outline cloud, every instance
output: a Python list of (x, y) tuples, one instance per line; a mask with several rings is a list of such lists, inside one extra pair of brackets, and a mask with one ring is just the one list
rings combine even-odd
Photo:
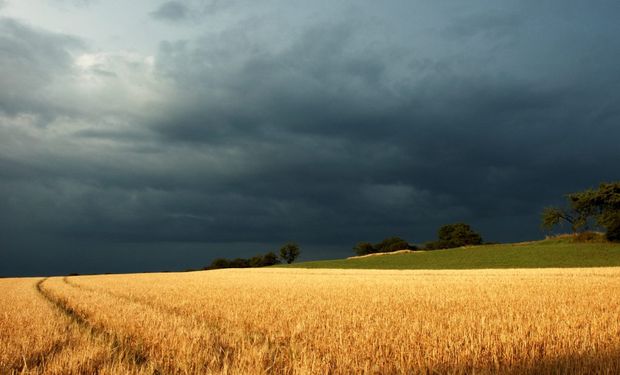
[(189, 8), (184, 4), (180, 2), (176, 1), (167, 1), (159, 6), (156, 10), (152, 11), (150, 14), (153, 18), (169, 22), (179, 22), (187, 20), (189, 16), (190, 12)]
[[(427, 192), (435, 210), (453, 214), (443, 216), (443, 220), (503, 215), (508, 213), (536, 215), (537, 207), (568, 186), (577, 186), (570, 182), (570, 164), (559, 159), (577, 157), (571, 153), (559, 157), (568, 144), (557, 144), (558, 133), (586, 134), (584, 113), (603, 98), (593, 86), (587, 95), (581, 82), (571, 82), (574, 87), (521, 79), (501, 71), (497, 62), (474, 74), (469, 70), (479, 61), (475, 53), (465, 56), (465, 65), (438, 60), (429, 65), (449, 67), (445, 69), (431, 69), (414, 64), (420, 57), (406, 54), (396, 60), (389, 49), (370, 49), (364, 44), (363, 31), (341, 24), (308, 29), (284, 48), (252, 46), (242, 32), (233, 32), (193, 42), (163, 43), (157, 60), (160, 73), (173, 79), (184, 90), (176, 95), (183, 103), (162, 109), (160, 120), (151, 123), (151, 128), (170, 141), (204, 145), (208, 147), (239, 146), (261, 176), (276, 186), (287, 186), (286, 192), (300, 202), (314, 196), (327, 212), (357, 212), (355, 207), (361, 207), (358, 217), (376, 224), (368, 191), (356, 196), (356, 191), (369, 183)], [(380, 215), (382, 222), (402, 228), (428, 219), (430, 210), (424, 209), (419, 200), (403, 200), (402, 209), (411, 213), (407, 219), (390, 219), (388, 214)], [(314, 181), (329, 181), (333, 183), (325, 195), (311, 191)], [(545, 190), (552, 178), (558, 190), (540, 195), (534, 191)], [(603, 137), (598, 140), (603, 148), (612, 152), (612, 144)], [(593, 165), (590, 160), (580, 167), (584, 172)], [(273, 194), (282, 198), (282, 189), (274, 189)], [(536, 180), (542, 174), (549, 174), (549, 180)]]
[(50, 112), (54, 111), (53, 94), (45, 89), (55, 79), (70, 76), (72, 68), (72, 60), (71, 53), (84, 47), (79, 39), (61, 34), (51, 33), (29, 27), (17, 21), (7, 18), (0, 18), (0, 32), (3, 36), (0, 40), (0, 47), (3, 52), (0, 56), (0, 69), (3, 73), (0, 77), (0, 85), (5, 88), (0, 94), (0, 113), (3, 112), (12, 114), (20, 112)]
[(61, 4), (69, 3), (75, 6), (83, 7), (84, 6), (88, 6), (99, 1), (100, 0), (52, 0), (54, 1)]
[(523, 19), (515, 13), (476, 13), (465, 16), (461, 16), (454, 19), (452, 24), (445, 28), (443, 32), (445, 37), (451, 39), (458, 39), (471, 38), (479, 36), (487, 38), (495, 39), (514, 36), (515, 32), (523, 23)]

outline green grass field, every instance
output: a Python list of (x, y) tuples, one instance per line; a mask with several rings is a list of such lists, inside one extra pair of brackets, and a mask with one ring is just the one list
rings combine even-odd
[(600, 267), (620, 266), (620, 244), (606, 243), (574, 243), (569, 240), (547, 240), (528, 243), (489, 245), (442, 250), (426, 251), (417, 251), (412, 253), (379, 255), (354, 259), (344, 259), (304, 262), (288, 265), (288, 267), (317, 268), (370, 269), (480, 269), (503, 268), (539, 268)]

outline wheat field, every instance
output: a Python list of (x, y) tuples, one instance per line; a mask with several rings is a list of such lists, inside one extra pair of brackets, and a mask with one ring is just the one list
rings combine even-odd
[(509, 373), (620, 373), (620, 268), (441, 271), (318, 270), (273, 268), (206, 271), (202, 272), (7, 279), (0, 279), (0, 374), (326, 374)]

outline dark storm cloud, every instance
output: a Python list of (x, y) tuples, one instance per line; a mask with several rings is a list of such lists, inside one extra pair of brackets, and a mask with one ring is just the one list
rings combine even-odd
[[(430, 240), (439, 224), (468, 220), (489, 240), (520, 240), (539, 236), (537, 216), (542, 206), (558, 202), (564, 193), (620, 178), (618, 170), (620, 129), (620, 50), (614, 13), (603, 6), (559, 11), (529, 4), (506, 11), (485, 11), (451, 14), (423, 40), (380, 32), (352, 16), (330, 21), (317, 21), (290, 30), (284, 39), (265, 32), (260, 22), (244, 23), (194, 39), (161, 41), (153, 66), (131, 61), (110, 66), (97, 60), (83, 70), (91, 84), (103, 85), (101, 101), (96, 95), (93, 103), (66, 85), (58, 88), (59, 79), (76, 74), (70, 52), (80, 44), (73, 39), (37, 30), (6, 19), (1, 24), (0, 49), (11, 52), (0, 56), (1, 81), (13, 91), (0, 91), (0, 145), (0, 222), (4, 243), (27, 250), (45, 242), (77, 249), (90, 243), (117, 248), (173, 248), (190, 243), (233, 248), (229, 256), (264, 251), (279, 243), (295, 239), (305, 247), (339, 248), (331, 257), (342, 256), (358, 240), (376, 241), (388, 235), (400, 235), (412, 241)], [(126, 74), (117, 66), (145, 72), (136, 87), (153, 85), (157, 98), (133, 102), (140, 96), (119, 86)], [(84, 109), (71, 111), (63, 98)], [(40, 233), (26, 242), (29, 233)]]
[(444, 35), (448, 38), (470, 38), (480, 36), (486, 38), (498, 38), (514, 36), (515, 29), (521, 26), (523, 19), (516, 14), (504, 13), (476, 13), (469, 15), (459, 17), (453, 20), (453, 23), (444, 30)]
[(0, 90), (0, 113), (14, 114), (19, 113), (35, 113), (39, 115), (46, 115), (54, 111), (54, 99), (51, 92), (44, 90), (54, 79), (60, 79), (71, 72), (73, 61), (69, 51), (81, 49), (82, 45), (78, 39), (68, 36), (35, 29), (8, 18), (0, 18), (0, 73), (0, 86), (4, 89)]
[[(604, 126), (587, 118), (612, 93), (590, 81), (588, 67), (567, 64), (557, 57), (555, 62), (589, 78), (556, 83), (553, 79), (538, 81), (538, 72), (528, 79), (492, 63), (472, 74), (468, 67), (486, 61), (487, 56), (466, 55), (456, 62), (426, 59), (422, 65), (414, 54), (404, 54), (403, 61), (387, 60), (385, 51), (360, 48), (352, 37), (358, 32), (349, 25), (323, 25), (306, 31), (288, 47), (275, 52), (248, 44), (248, 38), (232, 33), (194, 43), (165, 43), (161, 45), (160, 69), (174, 78), (191, 96), (178, 113), (167, 110), (162, 122), (152, 123), (165, 139), (209, 145), (244, 144), (246, 154), (254, 154), (265, 182), (255, 181), (242, 195), (261, 194), (261, 198), (308, 203), (325, 210), (318, 215), (326, 222), (343, 224), (338, 216), (354, 213), (345, 225), (362, 227), (369, 222), (377, 230), (369, 236), (375, 236), (391, 227), (401, 232), (417, 225), (427, 225), (434, 212), (448, 212), (436, 220), (479, 220), (500, 215), (536, 215), (540, 206), (569, 189), (577, 189), (584, 184), (575, 180), (573, 168), (577, 166), (584, 181), (597, 181), (613, 170), (615, 142), (603, 135), (593, 135), (590, 130)], [(521, 23), (518, 17), (478, 15), (457, 20), (459, 26), (449, 25), (445, 34), (496, 39), (516, 31)], [(577, 154), (573, 149), (585, 140), (597, 146), (606, 167), (599, 169), (600, 159)], [(432, 209), (420, 210), (427, 201), (434, 201)], [(406, 218), (392, 215), (392, 210), (406, 212)], [(384, 194), (368, 194), (382, 186)], [(321, 189), (321, 181), (328, 181), (329, 188)], [(425, 200), (415, 199), (422, 191)], [(398, 192), (392, 200), (388, 192)], [(586, 50), (571, 52), (578, 56)]]
[(157, 9), (150, 13), (151, 16), (156, 19), (172, 22), (176, 22), (183, 21), (187, 20), (190, 11), (188, 7), (184, 4), (180, 2), (176, 1), (169, 1), (160, 5)]

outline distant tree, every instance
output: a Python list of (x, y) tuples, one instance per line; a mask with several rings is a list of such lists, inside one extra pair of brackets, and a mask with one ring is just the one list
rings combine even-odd
[(295, 243), (290, 242), (286, 244), (280, 248), (280, 256), (282, 260), (289, 264), (291, 264), (300, 254), (300, 250), (299, 246)]
[(353, 249), (356, 255), (361, 256), (369, 254), (376, 253), (377, 251), (376, 249), (371, 243), (367, 242), (360, 242), (353, 247)]
[(469, 245), (478, 245), (482, 243), (482, 237), (477, 233), (467, 224), (463, 223), (456, 223), (442, 226), (438, 231), (438, 240), (446, 245), (451, 245), (448, 247), (457, 247)]
[(605, 228), (606, 232), (606, 238), (611, 241), (620, 241), (620, 182), (601, 183), (598, 189), (588, 189), (584, 191), (570, 194), (566, 196), (568, 203), (568, 208), (548, 207), (543, 210), (541, 219), (542, 223), (542, 227), (549, 230), (562, 222), (570, 223), (573, 233), (582, 230), (587, 230), (589, 225), (593, 223), (600, 227)]
[(596, 209), (593, 203), (595, 196), (594, 191), (590, 189), (585, 191), (566, 195), (568, 203), (568, 207), (563, 208), (559, 207), (545, 207), (542, 212), (541, 217), (541, 225), (544, 229), (549, 230), (558, 225), (564, 223), (569, 225), (573, 233), (583, 230), (587, 230), (589, 221), (596, 213)]
[(556, 207), (544, 207), (541, 217), (541, 226), (547, 230), (551, 230), (555, 226), (561, 223), (561, 222), (565, 222), (569, 224), (573, 232), (576, 232), (579, 226), (578, 224), (580, 220), (574, 213), (567, 212), (567, 210)]
[(248, 262), (250, 267), (262, 267), (264, 262), (264, 259), (262, 255), (257, 255), (250, 258)]
[(230, 260), (224, 258), (220, 258), (213, 260), (210, 266), (204, 268), (207, 269), (234, 268), (261, 267), (274, 265), (280, 263), (275, 253), (270, 252), (263, 255), (257, 255), (249, 259), (243, 258), (237, 258)]
[(353, 248), (354, 252), (359, 256), (376, 253), (385, 252), (391, 252), (401, 250), (415, 250), (418, 248), (414, 245), (410, 244), (405, 240), (399, 237), (389, 237), (376, 244), (372, 244), (368, 242), (360, 242), (356, 244)]
[(590, 205), (594, 206), (594, 210), (596, 213), (596, 217), (595, 217), (597, 224), (606, 229), (606, 237), (609, 241), (620, 242), (620, 182), (616, 182), (614, 183), (604, 183), (600, 185), (598, 190), (595, 192), (595, 196), (591, 198)]
[(250, 266), (248, 259), (240, 258), (236, 258), (229, 262), (229, 267), (232, 268), (246, 268)]
[(212, 269), (227, 268), (229, 267), (229, 262), (227, 259), (223, 258), (216, 258), (218, 259), (214, 259), (209, 267), (210, 268)]
[(409, 243), (403, 239), (399, 237), (390, 237), (385, 239), (381, 242), (375, 245), (374, 248), (379, 252), (390, 252), (409, 249)]
[(269, 266), (277, 264), (281, 263), (280, 262), (278, 258), (274, 252), (267, 252), (263, 257), (262, 267), (263, 266)]

